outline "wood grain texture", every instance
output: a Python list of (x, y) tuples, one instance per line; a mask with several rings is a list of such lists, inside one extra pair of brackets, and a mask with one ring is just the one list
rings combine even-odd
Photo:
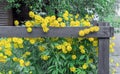
[(12, 20), (13, 21), (12, 17), (12, 13), (11, 12), (13, 11), (9, 10), (5, 10), (6, 5), (7, 7), (7, 2), (4, 0), (1, 2), (0, 3), (0, 27), (1, 25), (4, 26), (12, 25), (13, 24)]
[[(0, 37), (79, 37), (78, 33), (80, 29), (81, 30), (85, 28), (86, 27), (71, 27), (59, 28), (55, 28), (51, 27), (49, 31), (47, 33), (43, 32), (42, 28), (40, 27), (34, 27), (32, 32), (30, 33), (27, 32), (25, 27), (22, 27), (18, 26), (20, 27), (10, 26), (0, 26)], [(111, 29), (114, 29), (111, 27), (100, 27), (100, 31), (98, 32), (91, 33), (85, 36), (86, 37), (93, 37), (104, 38), (113, 36)]]
[(99, 59), (98, 64), (98, 74), (109, 74), (109, 38), (102, 38), (100, 39), (99, 40), (99, 52), (98, 57), (99, 55), (98, 59), (99, 57), (98, 61)]

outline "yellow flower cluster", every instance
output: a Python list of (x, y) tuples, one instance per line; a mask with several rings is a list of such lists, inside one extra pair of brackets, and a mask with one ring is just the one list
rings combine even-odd
[(14, 47), (17, 48), (23, 48), (24, 47), (23, 43), (23, 39), (21, 38), (13, 37), (12, 40), (14, 43)]
[(21, 67), (28, 66), (30, 65), (30, 61), (25, 62), (22, 58), (21, 60), (20, 58), (19, 63)]
[(110, 50), (109, 49), (110, 53), (112, 53), (116, 50), (114, 50), (115, 43), (113, 42), (111, 42), (109, 46)]
[(79, 48), (81, 53), (84, 54), (85, 54), (85, 47), (82, 45), (80, 45)]
[[(25, 22), (25, 25), (27, 29), (27, 32), (32, 32), (32, 27), (35, 26), (41, 26), (44, 32), (48, 32), (49, 30), (48, 26), (49, 27), (64, 27), (69, 26), (73, 27), (86, 26), (91, 26), (90, 21), (93, 17), (93, 14), (92, 16), (86, 15), (85, 19), (81, 19), (78, 13), (77, 15), (76, 13), (75, 17), (72, 13), (71, 15), (68, 11), (65, 11), (61, 17), (56, 17), (55, 15), (43, 17), (41, 15), (37, 14), (36, 14), (32, 11), (29, 12), (29, 17), (33, 18), (31, 19), (33, 20), (29, 20)], [(17, 20), (15, 20), (14, 23), (17, 27), (19, 25), (19, 21)]]
[(11, 59), (15, 62), (19, 62), (20, 59), (16, 57), (14, 57)]
[(66, 54), (68, 52), (72, 51), (72, 48), (70, 43), (68, 42), (63, 42), (63, 44), (58, 45), (55, 47), (59, 50), (63, 50), (61, 51)]
[(23, 56), (24, 57), (26, 57), (30, 55), (32, 53), (28, 51), (24, 53)]
[(11, 38), (7, 38), (9, 39), (1, 39), (0, 42), (0, 62), (5, 62), (3, 63), (7, 62), (7, 58), (12, 56), (12, 51), (11, 46), (12, 48), (11, 44), (11, 40), (12, 42)]
[(0, 53), (0, 62), (5, 63), (7, 60), (7, 56), (2, 53)]
[[(12, 38), (4, 38), (0, 40), (0, 64), (1, 62), (4, 63), (8, 61), (7, 58), (8, 60), (8, 58), (13, 60), (15, 62), (19, 63), (21, 67), (28, 66), (30, 65), (30, 61), (26, 61), (26, 62), (22, 59), (15, 56), (17, 55), (14, 55), (16, 52), (17, 51), (13, 51), (16, 49), (25, 47), (23, 45), (23, 39), (21, 38), (14, 37)], [(28, 51), (27, 51), (22, 55), (23, 57), (21, 58), (24, 58), (30, 55), (32, 53)], [(13, 53), (14, 53), (14, 54), (13, 54)]]
[(97, 32), (101, 29), (97, 26), (92, 26), (92, 27), (82, 30), (79, 31), (79, 36), (84, 36), (90, 33), (95, 32)]
[[(14, 58), (12, 59), (14, 62), (18, 62), (19, 63), (21, 67), (28, 66), (30, 65), (30, 61), (25, 62), (24, 60), (16, 57), (12, 57)], [(26, 53), (27, 55), (27, 52)], [(28, 52), (28, 54), (29, 54), (29, 53)]]
[[(95, 50), (96, 48), (98, 52), (97, 44), (98, 46), (98, 42), (96, 38), (64, 38), (32, 38), (22, 38), (12, 37), (14, 38), (1, 39), (0, 42), (0, 62), (7, 62), (7, 60), (8, 58), (12, 60), (15, 63), (21, 67), (27, 68), (29, 66), (33, 65), (29, 59), (35, 54), (33, 53), (37, 53), (35, 52), (39, 53), (34, 55), (38, 55), (38, 57), (34, 57), (36, 59), (41, 59), (41, 62), (43, 62), (43, 61), (47, 63), (52, 59), (56, 60), (58, 56), (61, 59), (60, 62), (65, 61), (65, 60), (72, 61), (74, 66), (71, 67), (71, 65), (69, 66), (68, 67), (71, 72), (77, 72), (78, 69), (84, 70), (88, 69), (89, 64), (93, 64), (94, 62), (94, 58), (91, 58), (91, 56), (94, 56), (92, 51), (97, 51)], [(83, 55), (87, 55), (89, 51), (91, 52), (90, 57), (88, 55), (88, 62), (87, 59), (83, 57), (85, 56)], [(87, 63), (84, 63), (84, 61), (79, 61), (83, 63), (80, 64), (76, 64), (75, 62), (80, 62), (77, 60), (82, 60), (84, 59), (85, 61)], [(95, 47), (95, 49), (89, 49), (88, 46), (92, 46), (91, 45)], [(17, 52), (20, 54), (16, 55), (16, 53)], [(114, 43), (111, 44), (114, 46)], [(36, 52), (39, 51), (41, 51), (40, 52)], [(115, 65), (118, 66), (118, 64)], [(50, 42), (51, 44), (48, 43)], [(21, 51), (20, 53), (18, 52)], [(30, 46), (27, 46), (28, 45)], [(31, 52), (32, 51), (34, 52)], [(95, 56), (96, 58), (96, 55)], [(57, 57), (54, 57), (55, 56)], [(79, 56), (81, 57), (78, 57)]]

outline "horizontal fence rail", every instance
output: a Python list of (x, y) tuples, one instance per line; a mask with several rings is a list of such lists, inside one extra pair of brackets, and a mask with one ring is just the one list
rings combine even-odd
[[(27, 32), (25, 27), (17, 26), (19, 27), (13, 26), (0, 26), (0, 37), (80, 37), (78, 33), (79, 33), (79, 31), (84, 29), (89, 27), (68, 27), (60, 28), (50, 27), (50, 29), (47, 33), (43, 32), (42, 28), (40, 27), (33, 27), (33, 31), (30, 33)], [(109, 37), (113, 36), (114, 32), (113, 34), (113, 27), (100, 27), (100, 31), (98, 32), (94, 32), (84, 36), (87, 37), (93, 37), (102, 38)]]

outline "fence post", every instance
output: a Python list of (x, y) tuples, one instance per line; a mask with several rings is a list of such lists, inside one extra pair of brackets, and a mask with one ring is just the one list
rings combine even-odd
[(99, 57), (98, 61), (99, 59), (98, 64), (98, 74), (109, 74), (109, 38), (99, 38), (99, 49), (98, 53), (99, 51), (98, 57), (99, 55), (98, 59)]
[[(99, 43), (99, 47), (98, 45), (99, 49), (98, 53), (99, 51), (98, 57), (99, 55), (98, 60), (99, 60), (98, 63), (98, 74), (109, 74), (109, 39), (111, 38), (107, 37), (104, 37), (106, 38), (98, 38)], [(105, 26), (110, 27), (110, 24), (105, 22), (101, 22), (96, 24), (99, 26)], [(112, 32), (111, 30), (111, 36), (113, 36), (114, 32), (114, 29), (110, 29), (113, 30)]]

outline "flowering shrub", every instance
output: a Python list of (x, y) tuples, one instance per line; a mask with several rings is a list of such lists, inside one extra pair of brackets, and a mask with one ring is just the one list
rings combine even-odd
[[(12, 74), (20, 74), (18, 73), (25, 74), (50, 74), (97, 74), (98, 52), (98, 42), (97, 38), (85, 38), (81, 37), (75, 38), (60, 38), (58, 37), (52, 38), (46, 37), (48, 38), (19, 38), (13, 37), (15, 38), (2, 38), (0, 41), (0, 72), (3, 74), (7, 74), (5, 73)], [(99, 27), (95, 26), (91, 26), (90, 21), (91, 20), (93, 16), (91, 16), (85, 15), (87, 16), (83, 19), (80, 18), (79, 14), (76, 14), (75, 16), (66, 11), (61, 16), (57, 17), (53, 15), (54, 16), (49, 16), (43, 17), (35, 13), (31, 11), (30, 10), (29, 15), (32, 19), (24, 22), (28, 32), (32, 32), (32, 27), (34, 27), (38, 26), (42, 27), (44, 32), (48, 32), (49, 31), (49, 27), (64, 27), (68, 26), (73, 27), (88, 26), (90, 27), (79, 31), (79, 35), (81, 36), (85, 36), (85, 35), (90, 33), (99, 31)], [(14, 22), (17, 27), (19, 25), (19, 21), (15, 20)]]
[[(97, 44), (98, 46), (98, 42), (96, 38), (17, 38), (13, 37), (15, 38), (4, 38), (1, 40), (0, 41), (0, 71), (6, 72), (11, 71), (14, 73), (30, 73), (30, 72), (34, 74), (62, 74), (66, 73), (70, 74), (74, 73), (77, 74), (83, 73), (81, 74), (86, 74), (90, 73), (97, 74), (97, 64), (98, 60), (97, 59), (98, 49)], [(8, 65), (9, 64), (11, 65)]]

